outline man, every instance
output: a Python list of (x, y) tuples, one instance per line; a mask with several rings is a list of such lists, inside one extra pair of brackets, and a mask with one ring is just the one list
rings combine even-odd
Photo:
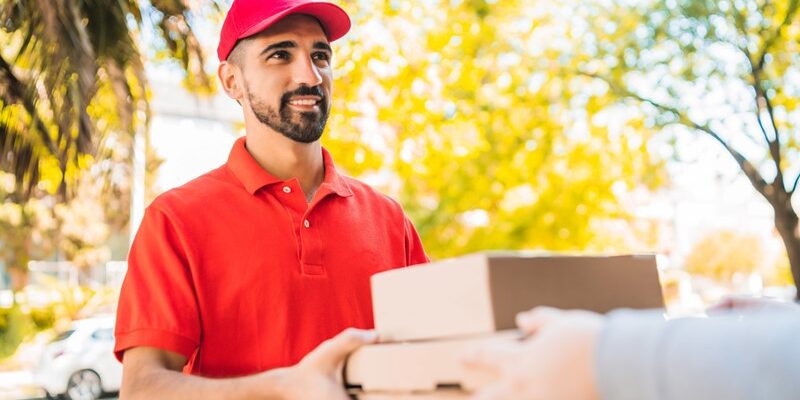
[(564, 311), (543, 307), (517, 315), (517, 323), (521, 331), (530, 335), (524, 342), (507, 346), (475, 349), (465, 360), (467, 365), (495, 375), (496, 380), (475, 395), (473, 399), (647, 400), (750, 399), (790, 400), (800, 397), (800, 306), (789, 303), (734, 299), (709, 312), (711, 318), (687, 318), (666, 321), (661, 311), (619, 310), (605, 316), (585, 311)]
[(330, 110), (332, 91), (332, 42), (350, 30), (348, 14), (334, 4), (302, 0), (235, 0), (223, 24), (218, 53), (221, 63), (217, 72), (225, 92), (242, 105), (247, 136), (236, 142), (225, 165), (157, 198), (148, 208), (133, 245), (118, 310), (115, 354), (124, 364), (121, 398), (172, 399), (346, 398), (336, 375), (337, 368), (349, 352), (376, 339), (371, 331), (351, 329), (335, 335), (348, 327), (370, 329), (373, 325), (368, 277), (379, 271), (428, 261), (415, 229), (397, 203), (357, 181), (340, 175), (319, 141)]

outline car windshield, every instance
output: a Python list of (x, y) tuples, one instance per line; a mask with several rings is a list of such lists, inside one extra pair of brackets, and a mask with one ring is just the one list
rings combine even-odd
[(52, 340), (51, 342), (57, 342), (65, 340), (71, 336), (75, 331), (76, 330), (68, 330), (61, 333)]

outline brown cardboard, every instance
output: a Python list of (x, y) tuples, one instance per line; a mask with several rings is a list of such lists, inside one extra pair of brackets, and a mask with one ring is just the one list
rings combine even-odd
[(496, 252), (492, 253), (479, 253), (409, 268), (391, 270), (374, 275), (371, 279), (375, 328), (383, 338), (393, 341), (402, 341), (489, 334), (496, 331), (515, 328), (514, 318), (517, 313), (540, 305), (544, 305), (567, 309), (583, 309), (604, 313), (616, 308), (662, 308), (663, 302), (654, 255), (614, 256), (582, 256), (548, 255), (514, 252)]
[(500, 346), (513, 344), (520, 337), (518, 331), (506, 331), (491, 335), (458, 339), (397, 343), (386, 343), (364, 346), (350, 355), (344, 368), (344, 381), (350, 392), (361, 398), (405, 398), (395, 396), (406, 396), (417, 399), (447, 397), (460, 397), (479, 388), (491, 380), (491, 376), (485, 375), (478, 371), (465, 368), (461, 358), (472, 349), (482, 346)]

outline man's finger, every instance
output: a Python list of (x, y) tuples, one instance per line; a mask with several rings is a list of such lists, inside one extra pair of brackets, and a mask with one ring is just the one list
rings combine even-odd
[(348, 355), (363, 345), (374, 343), (377, 341), (377, 332), (370, 330), (363, 330), (352, 328), (348, 328), (336, 336), (327, 340), (306, 356), (305, 362), (314, 364), (319, 367), (327, 370), (334, 371), (344, 360)]
[(525, 335), (531, 335), (535, 333), (543, 326), (562, 316), (564, 312), (555, 308), (540, 306), (528, 311), (517, 314), (516, 321), (518, 327)]

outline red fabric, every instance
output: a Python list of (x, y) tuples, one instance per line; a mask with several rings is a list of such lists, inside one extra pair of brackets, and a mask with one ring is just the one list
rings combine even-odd
[(323, 28), (329, 41), (332, 42), (344, 36), (349, 30), (351, 26), (351, 22), (346, 12), (337, 5), (322, 1), (308, 0), (235, 0), (228, 12), (222, 26), (217, 54), (220, 61), (226, 60), (238, 40), (254, 35), (266, 29), (278, 21), (292, 14), (301, 14), (313, 16), (319, 21)]
[(398, 204), (364, 184), (338, 174), (329, 154), (323, 149), (326, 175), (312, 204), (308, 205), (297, 180), (281, 181), (265, 172), (246, 151), (243, 138), (235, 143), (227, 164), (157, 198), (147, 209), (131, 250), (117, 314), (115, 355), (121, 360), (125, 349), (146, 345), (179, 353), (190, 359), (185, 372), (207, 376), (237, 376), (294, 364), (324, 340), (348, 327), (373, 328), (369, 277), (376, 272), (428, 261), (415, 229)]

